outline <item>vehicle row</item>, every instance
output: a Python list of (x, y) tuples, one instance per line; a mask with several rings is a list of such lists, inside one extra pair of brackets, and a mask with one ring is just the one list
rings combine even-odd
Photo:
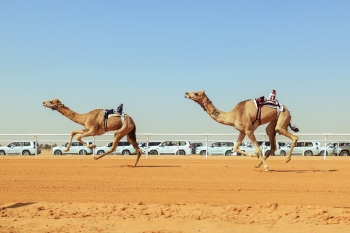
[[(191, 143), (190, 141), (178, 140), (169, 140), (167, 141), (152, 141), (148, 142), (148, 149), (146, 142), (139, 143), (139, 146), (143, 153), (147, 153), (151, 155), (160, 155), (164, 154), (185, 155), (194, 154), (205, 155), (207, 152), (207, 147), (200, 142)], [(319, 155), (323, 156), (326, 150), (326, 155), (331, 155), (350, 156), (350, 142), (346, 142), (328, 143), (326, 147), (322, 146), (320, 142), (310, 141), (298, 141), (293, 150), (293, 154), (306, 156)], [(5, 146), (0, 146), (0, 155), (16, 155), (14, 154), (31, 155), (40, 154), (41, 150), (36, 141), (14, 141)], [(86, 147), (81, 143), (76, 141), (71, 143), (69, 151), (65, 151), (67, 147), (68, 142), (61, 146), (52, 147), (52, 154), (57, 155), (71, 154), (88, 155), (93, 154), (93, 149)], [(236, 142), (224, 141), (210, 143), (208, 147), (208, 155), (224, 155), (228, 156), (235, 155), (241, 155), (233, 152), (233, 148)], [(137, 154), (134, 148), (128, 141), (120, 141), (115, 151), (111, 153), (124, 155)], [(285, 156), (290, 152), (290, 143), (280, 142), (276, 141), (277, 149), (274, 154), (275, 155)], [(243, 142), (239, 147), (241, 151), (251, 154), (256, 152), (251, 142)], [(113, 142), (109, 142), (105, 146), (95, 147), (95, 153), (100, 155), (110, 150)], [(269, 141), (258, 141), (258, 143), (265, 155), (269, 153), (271, 145)], [(92, 141), (85, 142), (89, 145), (93, 143)]]
[[(326, 151), (327, 155), (331, 154), (336, 155), (346, 156), (350, 155), (350, 143), (329, 143), (326, 148), (321, 146), (321, 142), (309, 141), (298, 141), (295, 146), (292, 153), (295, 155), (302, 155), (306, 156), (319, 155), (324, 155), (324, 151)], [(235, 144), (234, 142), (214, 142), (208, 146), (208, 154), (213, 155), (241, 155), (232, 151)], [(277, 148), (273, 155), (282, 156), (286, 156), (290, 151), (291, 143), (276, 142)], [(251, 154), (256, 153), (254, 146), (249, 142), (243, 142), (239, 147), (241, 151)], [(265, 155), (269, 154), (271, 145), (269, 141), (257, 141), (262, 150)], [(195, 152), (196, 154), (205, 155), (207, 147), (202, 145), (201, 147), (197, 147)]]

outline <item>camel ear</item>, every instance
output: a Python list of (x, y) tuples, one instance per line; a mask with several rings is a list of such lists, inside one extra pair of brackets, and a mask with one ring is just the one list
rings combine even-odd
[(199, 92), (202, 94), (205, 94), (205, 91), (203, 90)]

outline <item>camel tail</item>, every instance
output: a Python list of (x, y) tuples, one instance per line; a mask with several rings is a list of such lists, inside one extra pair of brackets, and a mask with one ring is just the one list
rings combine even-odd
[(298, 129), (295, 125), (293, 126), (292, 127), (291, 123), (289, 123), (289, 127), (295, 132), (299, 132), (299, 127)]
[(128, 135), (131, 140), (136, 142), (136, 125), (134, 125), (134, 129), (133, 127), (132, 131), (130, 131)]
[(134, 167), (136, 167), (139, 160), (142, 154), (142, 152), (137, 143), (136, 138), (136, 125), (134, 125), (134, 128), (129, 133), (127, 137), (128, 137), (128, 141), (132, 144), (135, 149), (137, 153), (137, 156), (136, 161)]

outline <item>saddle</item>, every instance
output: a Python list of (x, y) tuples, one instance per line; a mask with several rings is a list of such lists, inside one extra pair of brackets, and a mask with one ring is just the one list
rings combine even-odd
[(256, 118), (252, 124), (252, 125), (258, 120), (260, 126), (261, 124), (261, 117), (262, 107), (265, 106), (269, 107), (274, 108), (277, 110), (277, 117), (282, 110), (283, 112), (283, 105), (281, 104), (276, 100), (267, 100), (264, 96), (260, 96), (262, 97), (256, 98), (254, 100), (255, 106), (258, 108)]
[(115, 109), (105, 109), (104, 112), (104, 124), (105, 132), (109, 131), (108, 130), (108, 128), (107, 121), (108, 123), (108, 118), (113, 117), (121, 117), (122, 123), (124, 123), (124, 115), (128, 115), (123, 113), (121, 114), (117, 113), (113, 110)]

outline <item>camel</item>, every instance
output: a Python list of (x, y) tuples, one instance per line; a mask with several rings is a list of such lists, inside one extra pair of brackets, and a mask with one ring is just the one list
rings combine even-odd
[[(49, 101), (43, 102), (43, 106), (57, 111), (71, 120), (85, 127), (85, 129), (79, 130), (73, 130), (70, 136), (70, 140), (65, 151), (69, 151), (73, 137), (77, 134), (76, 139), (80, 142), (85, 146), (92, 149), (96, 147), (96, 145), (88, 145), (81, 139), (85, 137), (101, 135), (108, 131), (115, 131), (114, 136), (113, 144), (110, 149), (110, 150), (101, 155), (93, 158), (96, 160), (99, 159), (115, 150), (117, 146), (119, 141), (126, 135), (127, 137), (127, 141), (134, 147), (137, 152), (137, 158), (134, 167), (136, 167), (142, 152), (138, 145), (136, 141), (136, 126), (132, 118), (128, 115), (124, 114), (124, 123), (122, 120), (120, 115), (113, 117), (108, 118), (105, 125), (104, 118), (104, 109), (96, 109), (89, 112), (85, 114), (80, 114), (73, 111), (60, 102), (57, 98)], [(107, 128), (103, 127), (107, 124)]]
[(259, 168), (263, 163), (264, 165), (265, 171), (268, 171), (268, 166), (265, 160), (276, 151), (276, 132), (291, 139), (292, 141), (289, 152), (287, 155), (286, 164), (291, 160), (291, 155), (294, 147), (299, 138), (288, 131), (288, 125), (295, 133), (300, 130), (294, 126), (291, 126), (291, 115), (287, 108), (283, 105), (284, 109), (278, 115), (276, 109), (264, 106), (262, 108), (261, 121), (261, 125), (269, 123), (266, 130), (271, 146), (270, 152), (264, 157), (261, 149), (257, 142), (254, 132), (259, 126), (259, 122), (256, 121), (257, 109), (253, 100), (246, 100), (239, 103), (229, 112), (224, 112), (217, 109), (206, 95), (204, 91), (198, 91), (196, 92), (189, 92), (185, 93), (185, 97), (194, 101), (200, 105), (209, 115), (213, 119), (219, 123), (226, 125), (232, 126), (240, 132), (237, 141), (233, 147), (233, 151), (248, 156), (249, 154), (240, 150), (239, 146), (240, 146), (245, 136), (247, 135), (251, 141), (256, 151), (256, 157), (261, 158), (261, 162), (254, 168)]

